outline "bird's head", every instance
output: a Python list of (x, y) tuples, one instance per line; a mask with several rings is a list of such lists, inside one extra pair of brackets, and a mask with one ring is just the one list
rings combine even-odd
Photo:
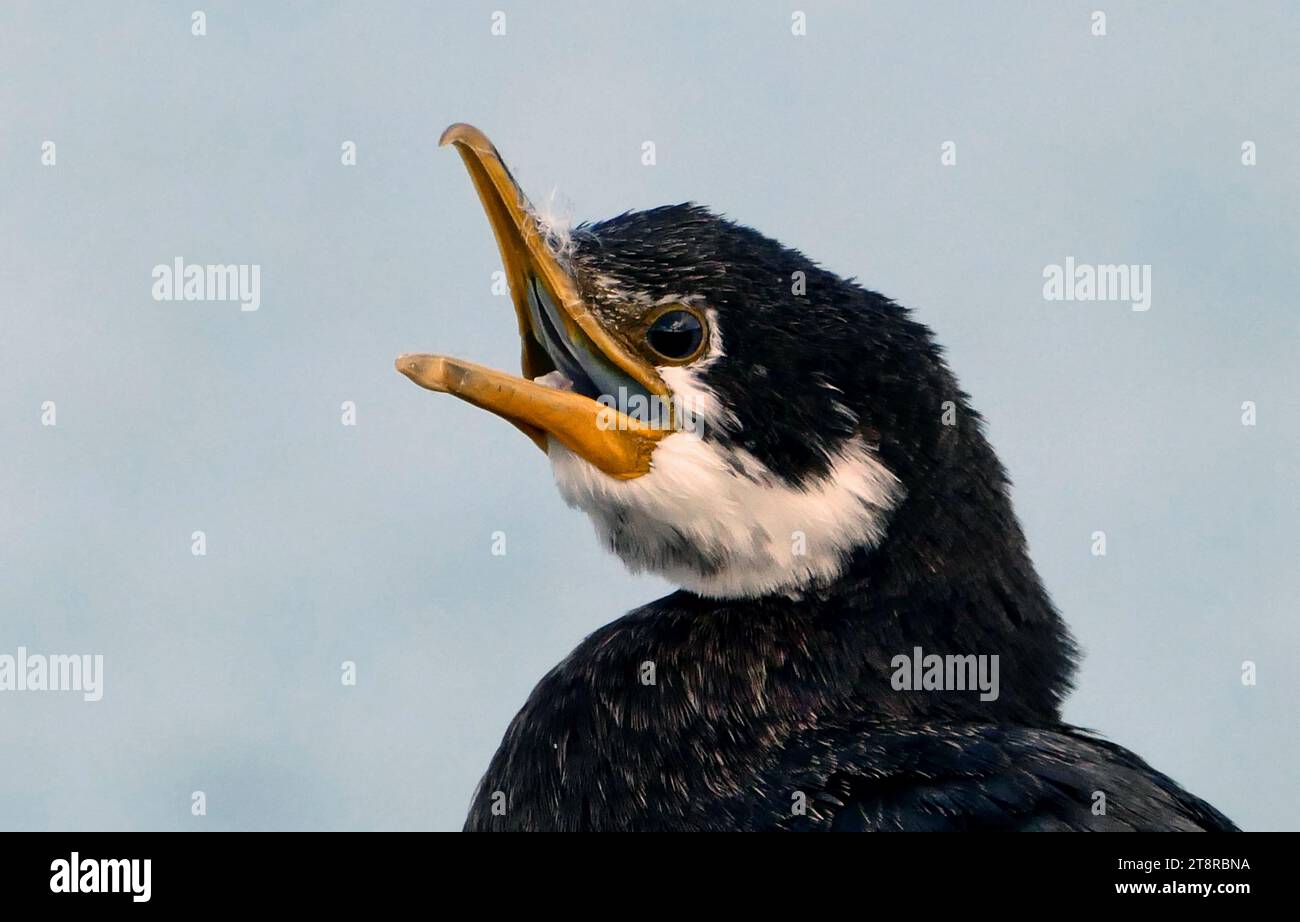
[(927, 331), (892, 301), (821, 269), (799, 253), (695, 205), (667, 206), (561, 231), (539, 218), (484, 134), (459, 123), (442, 135), (464, 159), (498, 242), (518, 318), (522, 347), (521, 377), (447, 357), (409, 353), (398, 358), (397, 369), (421, 386), (456, 396), (511, 421), (548, 454), (563, 498), (590, 514), (603, 541), (633, 569), (656, 572), (703, 596), (742, 597), (797, 593), (828, 584), (885, 539), (894, 511), (915, 491), (922, 495), (956, 456), (943, 446), (955, 437), (942, 420), (946, 400), (961, 412), (966, 406)]

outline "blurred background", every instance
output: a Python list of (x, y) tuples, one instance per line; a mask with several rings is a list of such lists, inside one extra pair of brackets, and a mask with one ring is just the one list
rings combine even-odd
[[(1040, 571), (1087, 654), (1065, 716), (1127, 746), (1250, 829), (1298, 829), (1300, 557), (1300, 317), (1299, 12), (1292, 4), (1105, 3), (1105, 36), (1098, 37), (1088, 3), (457, 3), (202, 3), (207, 35), (191, 34), (193, 4), (4, 3), (0, 23), (0, 653), (103, 653), (105, 695), (0, 693), (0, 829), (455, 829), (507, 724), (537, 680), (587, 633), (670, 587), (627, 574), (556, 494), (546, 460), (511, 427), (460, 402), (419, 390), (392, 369), (399, 351), (440, 351), (513, 370), (518, 348), (510, 300), (490, 292), (500, 257), (458, 156), (435, 143), (448, 122), (468, 120), (490, 134), (535, 202), (557, 193), (578, 220), (685, 200), (699, 200), (910, 306), (937, 332), (1015, 481), (1015, 500)], [(261, 265), (261, 308), (152, 299), (152, 268), (184, 260)], [(1043, 267), (1065, 261), (1152, 265), (1152, 306), (1043, 300)], [(193, 531), (207, 533), (207, 556), (191, 555)], [(1242, 426), (1242, 402), (1257, 403), (1257, 426)], [(356, 402), (357, 425), (340, 424), (342, 402)], [(41, 426), (43, 402), (57, 404), (57, 426)], [(193, 791), (206, 793), (207, 816), (191, 815)], [(356, 687), (340, 683), (342, 662), (356, 663)], [(956, 143), (957, 165), (940, 165), (943, 142)], [(1107, 533), (1107, 556), (1090, 553), (1096, 530)], [(356, 143), (356, 166), (340, 164), (343, 142)], [(1258, 165), (1242, 166), (1243, 142), (1256, 144)], [(1257, 664), (1257, 685), (1242, 685), (1244, 660)], [(56, 165), (41, 164), (43, 142), (56, 142)], [(642, 165), (642, 142), (656, 143), (656, 165)], [(806, 14), (806, 35), (792, 35), (793, 11)]]

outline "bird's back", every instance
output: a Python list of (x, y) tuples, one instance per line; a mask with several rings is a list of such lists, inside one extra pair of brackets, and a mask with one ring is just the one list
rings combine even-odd
[(944, 724), (884, 725), (868, 723), (818, 727), (785, 743), (760, 790), (793, 792), (785, 799), (801, 806), (783, 816), (756, 802), (753, 828), (846, 831), (1234, 831), (1231, 821), (1129, 751), (1076, 728), (983, 724)]

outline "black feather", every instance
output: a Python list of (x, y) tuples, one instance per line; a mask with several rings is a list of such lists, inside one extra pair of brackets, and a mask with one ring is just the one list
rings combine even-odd
[[(510, 727), (475, 797), (466, 829), (854, 829), (1231, 829), (1232, 823), (1127, 751), (1060, 724), (1060, 704), (1070, 689), (1076, 651), (1033, 566), (1008, 496), (1008, 478), (928, 330), (893, 301), (825, 271), (797, 252), (689, 203), (630, 214), (574, 230), (572, 260), (595, 312), (619, 311), (595, 279), (610, 279), (648, 299), (695, 295), (717, 313), (726, 353), (705, 375), (739, 424), (704, 436), (748, 451), (792, 485), (824, 476), (836, 449), (852, 438), (866, 438), (907, 491), (878, 548), (860, 548), (837, 583), (793, 597), (711, 601), (681, 590), (598, 630), (541, 681)], [(928, 653), (998, 655), (1001, 694), (990, 702), (968, 692), (902, 692), (891, 687), (892, 659), (919, 646)], [(640, 681), (646, 663), (654, 663), (655, 684)], [(1106, 813), (1094, 813), (1095, 793), (1105, 793)], [(806, 292), (793, 292), (795, 272), (804, 274)]]

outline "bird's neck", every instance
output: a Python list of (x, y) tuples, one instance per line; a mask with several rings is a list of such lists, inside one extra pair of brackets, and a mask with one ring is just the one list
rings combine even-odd
[[(950, 717), (1041, 723), (1057, 722), (1062, 701), (1070, 689), (1077, 651), (1035, 569), (1010, 499), (1007, 476), (983, 434), (978, 416), (972, 412), (956, 432), (938, 431), (928, 452), (930, 467), (907, 478), (908, 494), (891, 514), (883, 542), (854, 554), (844, 576), (822, 593), (808, 593), (795, 604), (809, 621), (826, 625), (820, 656), (836, 658), (845, 670), (827, 680), (862, 709), (915, 719)], [(984, 687), (996, 682), (996, 689), (969, 686), (981, 676)]]
[[(909, 471), (907, 496), (893, 509), (882, 542), (853, 553), (843, 575), (831, 585), (758, 599), (709, 600), (682, 592), (663, 601), (675, 617), (684, 610), (703, 623), (699, 639), (728, 653), (719, 666), (764, 675), (767, 686), (752, 689), (759, 700), (818, 701), (822, 713), (908, 719), (960, 719), (1047, 723), (1058, 722), (1061, 703), (1070, 689), (1076, 654), (1074, 646), (1029, 557), (1024, 535), (1012, 508), (1006, 475), (981, 429), (978, 416), (971, 412), (955, 431), (937, 430), (927, 450), (929, 468)], [(685, 660), (708, 652), (685, 641), (675, 652)], [(752, 637), (766, 638), (766, 644), (750, 644)]]
[[(1028, 557), (1020, 530), (1007, 505), (1005, 516), (962, 523), (959, 513), (939, 517), (933, 509), (920, 514), (905, 504), (893, 521), (887, 542), (854, 562), (849, 575), (819, 607), (827, 612), (844, 612), (837, 620), (843, 644), (871, 664), (871, 674), (857, 692), (860, 701), (915, 719), (934, 715), (1042, 724), (1058, 720), (1061, 703), (1070, 690), (1075, 658), (1075, 646)], [(881, 682), (885, 663), (889, 664), (888, 683)]]
[[(1070, 688), (1075, 648), (1023, 550), (1010, 541), (999, 549), (984, 544), (963, 549), (941, 543), (904, 514), (898, 517), (890, 542), (854, 561), (845, 577), (832, 586), (798, 595), (741, 600), (707, 599), (681, 591), (610, 627), (631, 647), (658, 645), (657, 670), (680, 676), (715, 675), (720, 699), (732, 712), (780, 722), (814, 714), (818, 719), (953, 720), (1013, 722), (1040, 725), (1057, 723), (1062, 700)], [(708, 689), (688, 688), (684, 698), (697, 701)]]
[[(882, 722), (920, 725), (941, 721), (1055, 724), (1071, 671), (1072, 645), (1026, 556), (1012, 517), (999, 535), (933, 512), (932, 500), (918, 491), (896, 509), (888, 541), (855, 557), (842, 580), (818, 591), (747, 599), (711, 599), (680, 590), (597, 630), (542, 680), (511, 725), (477, 793), (466, 828), (648, 828), (690, 822), (692, 804), (719, 799), (744, 803), (757, 782), (754, 774), (802, 732), (839, 726), (854, 734)], [(927, 656), (941, 657), (937, 687), (927, 678), (936, 676)], [(948, 687), (960, 673), (962, 687)]]

